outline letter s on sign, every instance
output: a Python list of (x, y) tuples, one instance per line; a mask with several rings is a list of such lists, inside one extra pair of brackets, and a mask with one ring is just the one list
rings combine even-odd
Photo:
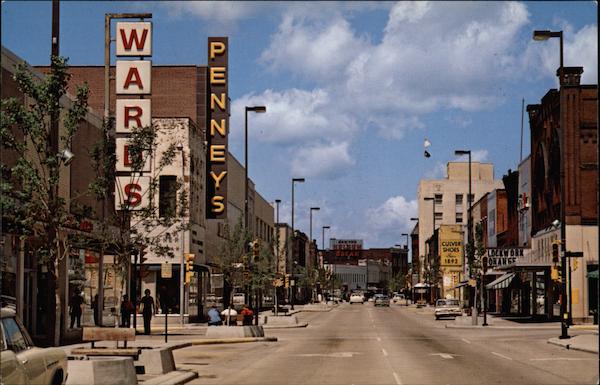
[(134, 207), (138, 206), (142, 201), (142, 197), (140, 193), (136, 192), (137, 191), (142, 191), (141, 185), (137, 184), (127, 184), (124, 189), (126, 197), (125, 202), (125, 204)]
[(213, 196), (211, 200), (211, 203), (213, 207), (211, 210), (214, 213), (221, 213), (224, 211), (225, 207), (223, 203), (225, 197), (221, 196)]

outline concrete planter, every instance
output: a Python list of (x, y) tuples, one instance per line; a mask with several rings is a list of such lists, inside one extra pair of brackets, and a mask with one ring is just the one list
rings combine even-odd
[(71, 385), (87, 384), (94, 385), (134, 385), (138, 384), (134, 363), (132, 358), (128, 357), (95, 357), (88, 360), (70, 360), (68, 363), (68, 376), (66, 384)]
[(264, 337), (264, 330), (262, 326), (253, 326), (211, 326), (207, 328), (206, 337), (209, 338), (232, 338), (255, 337)]

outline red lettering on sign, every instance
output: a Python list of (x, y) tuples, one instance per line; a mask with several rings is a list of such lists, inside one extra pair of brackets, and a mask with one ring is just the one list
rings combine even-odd
[(141, 203), (142, 199), (142, 195), (135, 191), (141, 191), (142, 189), (140, 185), (138, 184), (129, 184), (125, 186), (125, 195), (128, 197), (125, 199), (125, 203), (130, 206), (135, 207), (137, 206)]
[(137, 127), (141, 127), (142, 123), (141, 122), (141, 117), (143, 113), (143, 111), (141, 107), (137, 106), (125, 106), (124, 109), (124, 122), (125, 128), (129, 128), (129, 122), (134, 119), (137, 124)]
[(120, 35), (123, 45), (125, 49), (130, 50), (134, 41), (135, 41), (136, 49), (139, 50), (143, 50), (146, 38), (148, 33), (148, 29), (143, 29), (142, 35), (140, 39), (138, 39), (137, 30), (132, 29), (128, 40), (125, 32), (122, 28), (120, 31)]
[(131, 67), (128, 72), (127, 77), (125, 81), (124, 88), (128, 89), (130, 84), (134, 84), (138, 86), (140, 90), (144, 89), (138, 69), (135, 67)]

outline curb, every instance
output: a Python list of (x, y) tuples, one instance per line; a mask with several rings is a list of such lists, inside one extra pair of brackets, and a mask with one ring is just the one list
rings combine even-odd
[(238, 343), (261, 342), (277, 342), (277, 337), (243, 337), (239, 338), (220, 338), (210, 339), (194, 340), (185, 344), (189, 346), (202, 345), (223, 344)]
[(287, 325), (275, 325), (269, 326), (265, 324), (266, 325), (262, 325), (263, 327), (263, 329), (282, 329), (301, 328), (306, 328), (308, 325), (308, 323), (301, 323), (303, 324)]
[(546, 326), (495, 326), (491, 325), (484, 327), (480, 325), (454, 325), (446, 324), (444, 328), (459, 329), (485, 329), (508, 330), (556, 330), (555, 326), (550, 327)]
[(557, 346), (562, 347), (568, 350), (573, 350), (585, 352), (594, 354), (598, 354), (598, 350), (590, 349), (582, 347), (573, 346), (570, 344), (563, 344), (553, 340), (551, 339), (547, 341), (548, 343)]

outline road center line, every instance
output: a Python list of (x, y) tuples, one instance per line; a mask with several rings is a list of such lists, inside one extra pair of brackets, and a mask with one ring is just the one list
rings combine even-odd
[(382, 348), (382, 351), (383, 355), (387, 357), (388, 355), (387, 351), (386, 350)]
[(501, 354), (496, 352), (490, 352), (493, 354), (502, 358), (509, 360), (513, 360), (512, 358)]
[(402, 385), (402, 383), (399, 377), (396, 372), (393, 372), (393, 375), (397, 385)]
[(470, 344), (472, 343), (468, 340), (464, 338), (462, 338), (462, 341), (468, 344)]

